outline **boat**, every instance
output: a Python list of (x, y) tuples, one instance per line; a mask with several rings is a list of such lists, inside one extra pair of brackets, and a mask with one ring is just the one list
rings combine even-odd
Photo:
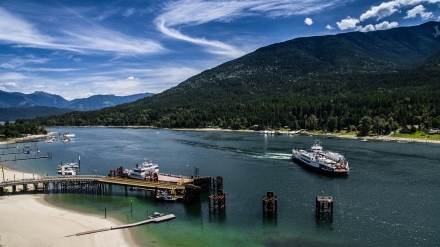
[(320, 141), (316, 140), (310, 150), (296, 149), (294, 148), (292, 151), (292, 160), (302, 165), (306, 168), (319, 172), (327, 174), (336, 175), (347, 175), (349, 172), (349, 167), (347, 159), (343, 155), (325, 150), (324, 151)]
[(159, 192), (159, 193), (156, 197), (157, 200), (162, 201), (176, 201), (177, 199), (177, 198), (171, 195), (168, 195), (168, 194), (167, 190), (166, 190)]
[(152, 161), (146, 158), (144, 159), (145, 161), (140, 165), (136, 164), (136, 167), (128, 171), (128, 177), (130, 178), (146, 180), (149, 179), (151, 180), (155, 173), (157, 177), (158, 173), (159, 175), (159, 168), (157, 164), (153, 164)]
[(154, 214), (149, 216), (148, 218), (150, 219), (154, 219), (160, 217), (164, 215), (164, 213), (154, 212)]
[(63, 165), (58, 165), (58, 174), (63, 175), (76, 175), (79, 168), (78, 164), (73, 162), (71, 163), (67, 163)]
[(63, 137), (68, 138), (75, 138), (75, 134), (70, 134), (69, 132), (65, 132), (63, 135)]
[(362, 142), (366, 142), (369, 141), (365, 138), (361, 139)]

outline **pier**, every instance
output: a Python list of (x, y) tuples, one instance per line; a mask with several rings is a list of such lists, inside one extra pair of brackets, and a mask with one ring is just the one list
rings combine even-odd
[(17, 192), (18, 187), (22, 187), (22, 191), (27, 191), (29, 186), (33, 186), (33, 190), (41, 190), (45, 191), (52, 190), (63, 192), (81, 192), (79, 191), (102, 194), (105, 194), (107, 190), (107, 185), (118, 185), (133, 188), (139, 188), (155, 192), (156, 194), (160, 190), (166, 190), (176, 195), (179, 199), (183, 199), (185, 192), (185, 184), (193, 183), (194, 179), (187, 178), (183, 179), (177, 179), (179, 182), (175, 182), (177, 178), (169, 178), (173, 181), (167, 181), (167, 176), (158, 176), (166, 181), (149, 181), (136, 179), (116, 177), (95, 176), (89, 175), (77, 175), (75, 176), (58, 176), (37, 178), (25, 179), (19, 179), (11, 181), (6, 181), (0, 182), (0, 194), (4, 194), (4, 188), (11, 187), (13, 192)]
[(123, 225), (107, 228), (93, 230), (82, 232), (75, 234), (77, 236), (85, 235), (90, 234), (106, 231), (133, 227), (151, 223), (158, 223), (170, 220), (175, 218), (177, 217), (173, 214), (169, 214), (163, 216), (152, 219), (150, 219), (143, 221), (135, 223)]

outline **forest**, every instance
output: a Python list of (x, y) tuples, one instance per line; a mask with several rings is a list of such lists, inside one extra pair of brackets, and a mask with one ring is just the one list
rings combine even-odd
[(323, 76), (309, 77), (296, 83), (302, 88), (294, 91), (276, 82), (278, 78), (260, 78), (260, 80), (267, 80), (271, 83), (259, 83), (266, 86), (251, 90), (247, 87), (234, 86), (230, 88), (219, 87), (199, 88), (195, 90), (183, 90), (185, 93), (171, 93), (164, 99), (160, 99), (161, 95), (143, 99), (134, 103), (122, 105), (97, 111), (81, 112), (72, 112), (50, 117), (42, 117), (35, 120), (36, 124), (43, 126), (147, 126), (163, 128), (197, 128), (209, 126), (217, 126), (221, 128), (262, 130), (263, 129), (278, 129), (286, 126), (291, 129), (301, 129), (333, 131), (344, 129), (351, 131), (359, 131), (362, 136), (370, 132), (378, 134), (388, 133), (405, 125), (422, 126), (427, 129), (440, 127), (440, 81), (440, 65), (435, 66), (428, 66), (393, 72), (373, 73), (359, 73), (341, 76)]
[(287, 128), (332, 131), (342, 130), (355, 131), (360, 135), (388, 133), (407, 125), (418, 126), (423, 129), (438, 128), (440, 124), (440, 39), (432, 36), (432, 32), (436, 22), (428, 22), (419, 26), (398, 28), (367, 33), (355, 32), (316, 37), (299, 38), (263, 47), (251, 53), (200, 73), (161, 93), (129, 103), (96, 111), (80, 112), (70, 112), (54, 116), (36, 118), (33, 122), (40, 126), (146, 126), (162, 128), (201, 128), (209, 126), (217, 126), (221, 128), (258, 130)]

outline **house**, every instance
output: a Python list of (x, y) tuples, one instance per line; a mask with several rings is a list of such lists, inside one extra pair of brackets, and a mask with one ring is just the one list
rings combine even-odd
[[(404, 126), (402, 130), (399, 131), (402, 133), (411, 133), (416, 131), (419, 127), (418, 125), (410, 126), (412, 125), (407, 125), (405, 126)], [(414, 127), (414, 131), (413, 129)]]
[(440, 130), (438, 129), (430, 129), (428, 132), (428, 134), (439, 134), (440, 132)]

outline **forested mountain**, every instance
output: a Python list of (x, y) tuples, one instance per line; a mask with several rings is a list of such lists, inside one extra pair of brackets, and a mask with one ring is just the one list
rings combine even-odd
[(369, 121), (376, 125), (377, 131), (394, 129), (396, 125), (415, 124), (422, 124), (434, 126), (440, 124), (440, 76), (440, 38), (433, 35), (438, 22), (429, 22), (419, 26), (397, 28), (389, 30), (364, 33), (356, 32), (317, 37), (300, 38), (264, 47), (244, 56), (203, 72), (162, 93), (128, 104), (91, 112), (80, 112), (47, 118), (39, 118), (38, 123), (46, 125), (145, 125), (163, 127), (186, 127), (193, 128), (216, 125), (225, 128), (251, 128), (258, 125), (258, 129), (288, 126), (292, 128), (329, 129), (359, 126), (361, 121)]

